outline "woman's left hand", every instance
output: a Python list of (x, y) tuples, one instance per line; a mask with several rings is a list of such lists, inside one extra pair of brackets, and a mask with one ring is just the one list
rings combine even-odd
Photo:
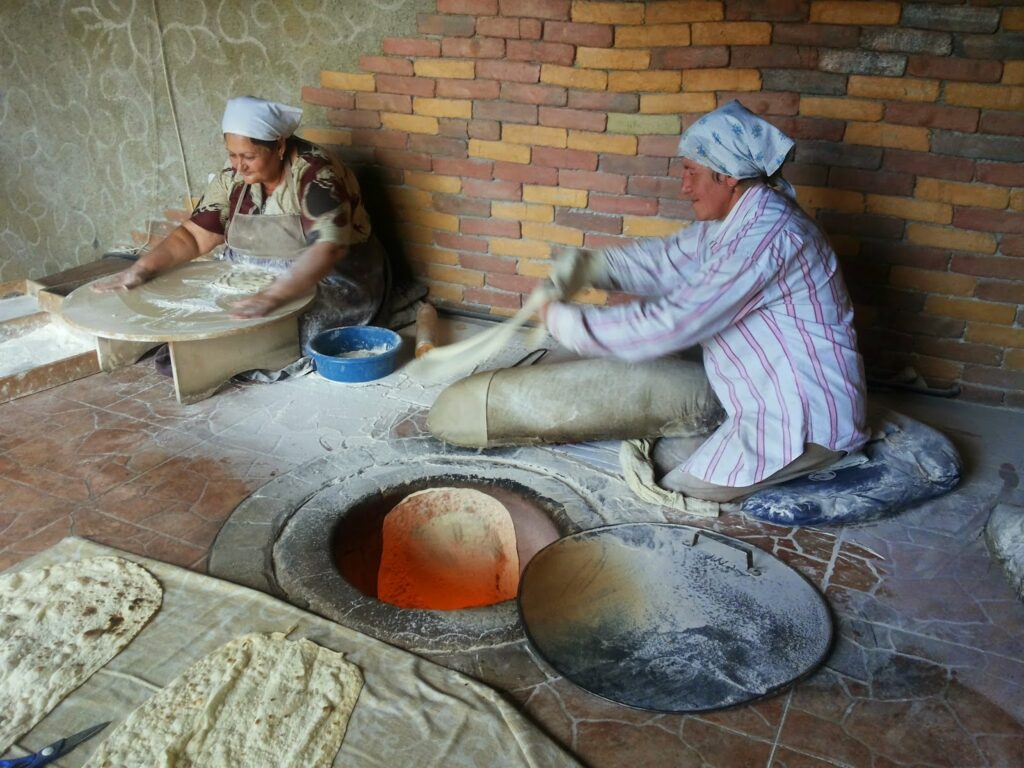
[(264, 290), (251, 296), (231, 303), (230, 316), (235, 319), (248, 319), (266, 316), (287, 302), (287, 299), (271, 294)]

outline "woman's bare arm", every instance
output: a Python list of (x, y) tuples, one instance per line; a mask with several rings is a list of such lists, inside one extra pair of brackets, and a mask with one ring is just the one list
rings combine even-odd
[(224, 241), (223, 236), (208, 231), (190, 221), (187, 221), (174, 230), (150, 251), (142, 256), (128, 269), (93, 284), (93, 289), (102, 292), (134, 288), (148, 281), (161, 272), (207, 253)]

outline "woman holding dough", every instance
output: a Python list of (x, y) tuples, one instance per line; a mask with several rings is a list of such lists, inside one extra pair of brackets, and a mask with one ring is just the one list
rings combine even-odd
[(221, 125), (229, 162), (212, 180), (191, 217), (125, 271), (95, 285), (98, 290), (135, 289), (163, 271), (211, 252), (216, 246), (227, 244), (220, 258), (276, 272), (276, 279), (268, 287), (231, 305), (234, 318), (252, 318), (267, 315), (276, 308), (317, 289), (317, 299), (299, 321), (302, 346), (320, 330), (334, 326), (366, 324), (377, 313), (383, 299), (386, 255), (371, 233), (370, 220), (362, 204), (358, 183), (353, 174), (321, 148), (293, 135), (302, 116), (302, 109), (249, 96), (228, 100)]

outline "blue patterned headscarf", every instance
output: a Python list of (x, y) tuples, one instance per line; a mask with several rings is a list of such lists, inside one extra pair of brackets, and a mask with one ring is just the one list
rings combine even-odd
[[(768, 122), (752, 113), (735, 100), (701, 117), (684, 132), (679, 143), (679, 155), (725, 175), (740, 179), (763, 177), (772, 177), (781, 167), (794, 143), (788, 136)], [(777, 183), (780, 190), (793, 197), (793, 189), (780, 178), (771, 180)]]

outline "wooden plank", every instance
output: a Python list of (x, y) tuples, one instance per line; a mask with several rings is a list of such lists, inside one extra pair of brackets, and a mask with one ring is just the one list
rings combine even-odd
[(23, 294), (27, 293), (27, 287), (25, 278), (11, 281), (0, 282), (0, 298), (4, 298)]
[(158, 341), (146, 341), (142, 342), (126, 341), (96, 337), (96, 351), (100, 370), (111, 371), (133, 364), (147, 352), (163, 343)]
[(8, 401), (70, 382), (100, 372), (96, 351), (90, 351), (17, 373), (0, 378), (0, 403)]
[(127, 269), (135, 259), (117, 256), (105, 258), (40, 278), (32, 278), (26, 281), (26, 291), (36, 296), (41, 291), (45, 291), (62, 296), (66, 296), (79, 287), (91, 281)]

